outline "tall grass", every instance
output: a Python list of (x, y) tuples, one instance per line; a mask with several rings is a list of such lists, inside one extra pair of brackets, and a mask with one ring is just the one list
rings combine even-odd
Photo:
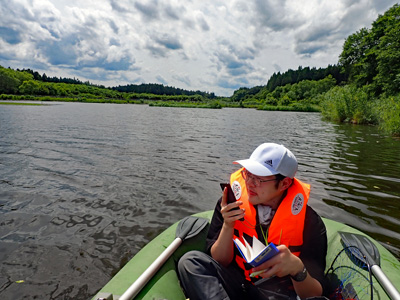
[(396, 95), (398, 96), (393, 96), (379, 99), (376, 104), (376, 111), (378, 112), (379, 124), (380, 128), (387, 133), (396, 136), (400, 136), (400, 95)]
[(194, 102), (186, 102), (166, 101), (152, 101), (154, 102), (149, 102), (149, 106), (166, 107), (171, 107), (192, 108), (199, 108), (218, 109), (222, 109), (222, 105), (218, 102), (220, 101), (206, 102), (198, 102), (200, 103)]
[(270, 105), (266, 104), (257, 108), (258, 110), (275, 111), (287, 111), (308, 112), (321, 112), (321, 110), (317, 105), (309, 104), (295, 103), (290, 105), (284, 106), (280, 105), (274, 106), (276, 105)]
[(348, 85), (347, 86), (335, 87), (323, 95), (320, 104), (324, 118), (328, 120), (339, 122), (346, 122), (358, 124), (372, 124), (377, 125), (386, 133), (392, 135), (400, 135), (400, 95), (388, 97), (383, 97), (376, 99), (369, 96), (365, 89), (359, 89), (354, 86)]
[(367, 92), (362, 89), (358, 89), (354, 86), (348, 85), (343, 87), (336, 86), (322, 96), (322, 100), (320, 104), (323, 116), (329, 120), (340, 122), (347, 122), (359, 124), (377, 124), (378, 121), (374, 109), (374, 99), (369, 98)]

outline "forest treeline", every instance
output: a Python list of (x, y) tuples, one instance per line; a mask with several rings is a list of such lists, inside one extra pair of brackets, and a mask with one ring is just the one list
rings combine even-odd
[(39, 72), (29, 69), (23, 69), (21, 70), (17, 69), (17, 71), (24, 72), (26, 72), (32, 74), (34, 80), (36, 80), (44, 82), (63, 83), (72, 84), (82, 84), (96, 86), (101, 88), (105, 88), (105, 86), (101, 85), (96, 85), (89, 82), (90, 81), (83, 82), (80, 80), (75, 78), (71, 79), (73, 78), (52, 77), (47, 76), (44, 72), (42, 76)]
[(175, 95), (188, 95), (186, 96), (200, 95), (204, 97), (209, 99), (213, 99), (216, 97), (214, 93), (210, 93), (199, 91), (190, 91), (178, 88), (167, 86), (162, 85), (164, 84), (157, 84), (155, 83), (145, 84), (144, 83), (139, 85), (131, 84), (123, 86), (113, 87), (111, 88), (120, 92), (131, 93), (142, 93), (162, 95), (166, 95), (170, 96)]
[(238, 107), (249, 107), (266, 110), (320, 111), (327, 120), (365, 124), (377, 124), (390, 134), (400, 135), (400, 5), (396, 4), (373, 22), (371, 28), (362, 28), (345, 39), (337, 64), (320, 69), (299, 66), (297, 70), (274, 73), (263, 86), (243, 87), (235, 91), (231, 97), (219, 97), (212, 93), (197, 91), (189, 91), (160, 84), (134, 84), (109, 88), (74, 79), (52, 77), (27, 69), (22, 70), (0, 67), (0, 99), (29, 99), (98, 102), (131, 103), (144, 103), (152, 105), (186, 106), (220, 108), (225, 106)]
[(273, 74), (268, 81), (266, 87), (268, 91), (272, 92), (279, 86), (284, 86), (288, 84), (295, 84), (300, 82), (304, 80), (308, 80), (315, 81), (322, 80), (330, 75), (336, 80), (336, 84), (339, 85), (343, 82), (346, 82), (348, 79), (348, 75), (344, 72), (342, 72), (342, 67), (338, 65), (330, 65), (326, 68), (313, 68), (307, 67), (303, 68), (301, 65), (297, 70), (289, 70), (281, 74), (280, 72)]
[[(54, 96), (68, 96), (73, 97), (77, 95), (86, 94), (86, 96), (103, 96), (109, 98), (126, 98), (126, 93), (145, 95), (182, 96), (201, 96), (202, 98), (209, 99), (221, 98), (212, 93), (199, 91), (190, 91), (161, 84), (152, 83), (132, 84), (121, 86), (107, 88), (102, 85), (93, 84), (88, 81), (84, 82), (76, 78), (49, 77), (45, 73), (42, 75), (38, 72), (30, 69), (14, 70), (0, 66), (0, 94), (4, 94)], [(317, 69), (306, 67), (305, 68), (299, 67), (297, 71), (289, 70), (283, 73), (274, 73), (268, 81), (266, 88), (272, 93), (277, 87), (295, 84), (305, 80), (314, 81), (322, 80), (330, 75), (336, 80), (336, 84), (339, 84), (345, 80), (346, 75), (340, 72), (340, 67), (335, 65)], [(264, 86), (257, 86), (252, 88), (240, 88), (230, 97), (232, 101), (236, 102), (247, 98), (258, 93)], [(191, 97), (187, 99), (194, 99), (199, 100), (199, 97)], [(152, 98), (158, 100), (162, 98), (156, 96)], [(125, 94), (113, 93), (112, 91), (120, 92)], [(145, 100), (153, 97), (145, 96)], [(175, 97), (167, 97), (171, 99)]]
[[(104, 102), (127, 103), (142, 103), (145, 101), (179, 101), (200, 102), (215, 98), (215, 94), (189, 92), (174, 88), (151, 84), (144, 84), (139, 86), (138, 92), (129, 91), (119, 91), (118, 88), (107, 88), (86, 82), (82, 82), (78, 79), (59, 78), (55, 77), (51, 78), (37, 73), (31, 70), (15, 70), (0, 66), (0, 99), (33, 99), (67, 101), (96, 102)], [(148, 85), (148, 89), (143, 87)]]
[[(147, 84), (143, 83), (141, 84), (131, 84), (123, 86), (112, 87), (108, 89), (124, 93), (147, 94), (175, 96), (183, 95), (190, 96), (199, 95), (208, 99), (213, 99), (217, 96), (213, 93), (198, 91), (190, 91), (179, 88), (172, 87), (161, 84), (151, 83)], [(104, 89), (107, 88), (103, 85), (97, 85), (86, 81), (84, 82), (76, 78), (49, 77), (44, 73), (42, 76), (39, 72), (29, 69), (15, 70), (23, 74), (13, 74), (14, 78), (21, 78), (25, 81), (25, 79), (38, 81), (46, 83), (61, 83), (79, 85), (85, 85), (89, 87)], [(19, 89), (20, 82), (18, 81), (7, 87), (3, 85), (0, 86), (0, 93), (8, 93), (10, 89), (14, 93), (20, 93), (25, 94), (28, 92), (35, 93), (37, 90), (39, 95), (53, 95), (66, 96), (64, 91), (56, 86), (52, 88), (52, 84), (48, 85), (44, 84), (45, 88), (31, 90), (27, 92), (26, 87), (22, 87)], [(108, 93), (104, 93), (108, 97), (112, 97), (116, 94)], [(88, 89), (77, 87), (78, 90), (88, 91)], [(27, 73), (33, 75), (27, 77), (23, 73)], [(12, 70), (8, 75), (8, 76), (12, 76)], [(8, 80), (8, 84), (13, 83)], [(0, 68), (5, 69), (1, 65)], [(37, 84), (38, 88), (41, 84)], [(57, 93), (60, 89), (61, 93)], [(4, 76), (5, 71), (2, 72)], [(64, 85), (57, 85), (60, 87)], [(96, 89), (89, 89), (92, 91)], [(100, 94), (98, 92), (94, 94)], [(77, 92), (73, 94), (79, 93)]]

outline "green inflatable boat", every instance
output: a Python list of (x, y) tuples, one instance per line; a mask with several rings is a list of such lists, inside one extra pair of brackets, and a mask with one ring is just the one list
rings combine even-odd
[[(143, 248), (94, 296), (93, 300), (105, 299), (110, 300), (142, 299), (153, 300), (165, 299), (174, 300), (185, 300), (186, 298), (180, 286), (177, 274), (176, 265), (181, 256), (189, 250), (199, 250), (204, 251), (208, 225), (212, 215), (213, 211), (207, 211), (186, 218), (168, 228)], [(323, 218), (327, 229), (328, 247), (326, 276), (328, 276), (332, 284), (331, 299), (366, 299), (389, 299), (400, 300), (400, 263), (390, 252), (377, 242), (363, 233), (347, 225)]]

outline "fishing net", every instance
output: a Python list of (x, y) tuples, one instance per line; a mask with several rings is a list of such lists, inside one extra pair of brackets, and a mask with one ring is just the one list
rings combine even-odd
[(375, 300), (380, 299), (379, 295), (374, 288), (371, 269), (366, 258), (362, 253), (360, 249), (354, 246), (350, 246), (341, 250), (336, 256), (326, 274), (327, 279), (330, 283), (329, 292), (329, 298), (333, 300), (348, 300), (352, 299), (357, 300)]

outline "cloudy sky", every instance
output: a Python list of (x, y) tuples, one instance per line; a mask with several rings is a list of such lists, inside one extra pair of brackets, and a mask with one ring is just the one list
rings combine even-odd
[(77, 78), (106, 86), (147, 83), (158, 83), (185, 89), (212, 92), (221, 96), (230, 96), (237, 88), (265, 85), (273, 72), (282, 72), (302, 66), (325, 67), (329, 64), (336, 64), (345, 38), (363, 27), (370, 28), (373, 21), (398, 1), (390, 0), (189, 0), (182, 1), (174, 0), (0, 0), (0, 66), (15, 68), (29, 68), (49, 76)]

